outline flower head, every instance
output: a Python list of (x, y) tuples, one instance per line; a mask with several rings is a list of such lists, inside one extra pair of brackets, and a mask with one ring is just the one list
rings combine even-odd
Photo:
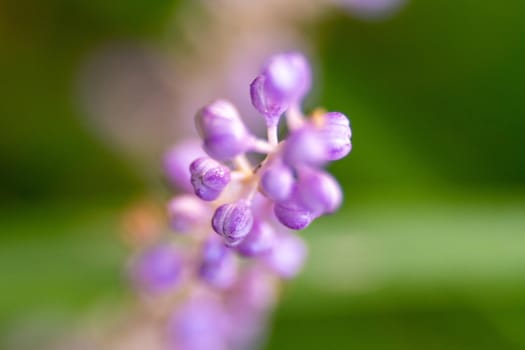
[[(247, 130), (236, 108), (228, 101), (219, 99), (203, 107), (196, 115), (195, 122), (205, 156), (188, 147), (186, 155), (183, 148), (174, 147), (165, 160), (172, 182), (185, 182), (191, 186), (192, 192), (176, 196), (168, 203), (168, 216), (173, 230), (184, 234), (185, 262), (184, 268), (190, 272), (184, 289), (187, 299), (183, 299), (169, 321), (170, 344), (179, 349), (219, 349), (246, 348), (247, 339), (255, 337), (274, 301), (276, 285), (279, 280), (293, 278), (301, 271), (307, 256), (306, 244), (295, 231), (304, 229), (320, 216), (333, 213), (340, 207), (343, 199), (342, 191), (335, 178), (321, 168), (329, 162), (343, 158), (351, 151), (351, 133), (350, 124), (346, 116), (338, 112), (314, 113), (312, 117), (306, 117), (300, 110), (301, 102), (311, 87), (311, 68), (303, 54), (293, 52), (276, 55), (267, 62), (250, 86), (252, 105), (265, 117), (268, 130), (266, 140), (255, 137)], [(182, 258), (168, 247), (162, 247), (147, 253), (135, 264), (135, 275), (140, 284), (150, 289), (161, 289), (181, 283)], [(278, 131), (280, 119), (284, 116), (288, 125), (288, 135), (279, 141)], [(258, 164), (252, 164), (247, 156), (250, 151), (265, 155)]]

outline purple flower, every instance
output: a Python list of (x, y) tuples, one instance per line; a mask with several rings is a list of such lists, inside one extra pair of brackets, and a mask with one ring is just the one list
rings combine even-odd
[(178, 233), (188, 233), (193, 231), (202, 225), (203, 221), (209, 216), (210, 212), (208, 206), (197, 198), (190, 195), (181, 195), (171, 200), (168, 204), (168, 214), (171, 228)]
[[(196, 115), (195, 122), (207, 156), (196, 157), (191, 163), (181, 149), (173, 149), (166, 157), (166, 167), (175, 182), (191, 183), (194, 194), (186, 194), (175, 198), (167, 205), (171, 228), (183, 233), (196, 232), (183, 240), (187, 255), (184, 261), (196, 275), (183, 280), (185, 293), (179, 293), (173, 300), (179, 304), (169, 321), (169, 347), (180, 350), (216, 349), (221, 350), (250, 348), (250, 343), (259, 337), (273, 304), (278, 280), (292, 278), (300, 272), (307, 255), (307, 248), (303, 240), (288, 229), (301, 230), (309, 226), (319, 216), (332, 213), (342, 204), (342, 191), (336, 179), (321, 169), (326, 163), (346, 156), (351, 150), (351, 132), (349, 120), (339, 112), (316, 113), (309, 119), (300, 109), (300, 103), (311, 86), (311, 71), (305, 57), (297, 53), (284, 53), (271, 58), (250, 86), (251, 100), (256, 109), (266, 117), (268, 131), (266, 139), (258, 139), (246, 129), (235, 107), (227, 101), (217, 100), (202, 108)], [(134, 277), (141, 288), (157, 290), (181, 284), (182, 258), (168, 246), (145, 255), (134, 264)], [(279, 140), (278, 124), (281, 114), (285, 116), (289, 131), (287, 138)], [(248, 151), (267, 155), (257, 164), (252, 164)], [(185, 164), (186, 172), (181, 171), (181, 164)], [(211, 228), (219, 235), (211, 233)]]
[(233, 287), (229, 291), (225, 300), (228, 313), (231, 318), (231, 323), (234, 325), (231, 330), (231, 334), (233, 342), (232, 349), (252, 349), (253, 345), (261, 336), (269, 315), (276, 300), (277, 292), (275, 283), (275, 275), (261, 264), (255, 264), (246, 267)]
[(340, 207), (342, 200), (342, 192), (338, 183), (335, 178), (325, 172), (318, 170), (302, 169), (300, 173), (299, 179), (294, 193), (300, 206), (315, 214), (317, 216), (324, 214), (332, 213)]
[(193, 190), (190, 180), (190, 175), (188, 169), (191, 162), (197, 158), (205, 155), (205, 152), (202, 150), (201, 143), (198, 139), (189, 139), (178, 143), (168, 150), (164, 156), (163, 161), (164, 170), (169, 183), (177, 188), (186, 192), (191, 193)]
[(231, 159), (238, 155), (243, 153), (249, 149), (253, 138), (249, 133), (243, 123), (236, 108), (229, 102), (225, 100), (217, 100), (202, 108), (197, 114), (195, 119), (197, 130), (204, 142), (204, 150), (213, 158), (220, 161)]
[(274, 213), (280, 223), (289, 228), (295, 230), (301, 230), (309, 226), (311, 222), (316, 218), (313, 212), (303, 207), (297, 200), (298, 199), (293, 196), (285, 201), (277, 202), (274, 207)]
[(208, 157), (201, 157), (192, 162), (189, 168), (191, 175), (191, 183), (194, 189), (195, 194), (200, 198), (206, 201), (212, 201), (218, 198), (221, 193), (230, 181), (230, 172), (229, 168)]
[(311, 82), (311, 74), (309, 65), (305, 57), (299, 53), (293, 52), (273, 56), (264, 67), (261, 73), (250, 85), (250, 93), (253, 106), (262, 114), (266, 117), (267, 125), (272, 126), (277, 125), (280, 116), (291, 104), (298, 104), (310, 88)]
[(271, 269), (284, 278), (293, 278), (302, 268), (307, 255), (307, 247), (303, 240), (296, 235), (292, 234), (281, 234), (278, 238), (271, 252), (264, 256), (264, 261)]
[(180, 283), (183, 267), (183, 260), (179, 252), (171, 246), (165, 245), (160, 245), (148, 249), (134, 260), (131, 267), (131, 278), (140, 290), (150, 293), (157, 293), (164, 292), (171, 289)]
[(210, 349), (223, 350), (228, 350), (227, 341), (228, 331), (227, 327), (229, 321), (224, 309), (217, 300), (201, 296), (199, 297), (194, 297), (177, 308), (168, 321), (168, 337), (169, 345), (171, 350), (208, 350)]
[(310, 126), (306, 126), (293, 132), (288, 138), (285, 143), (283, 151), (283, 159), (285, 163), (291, 166), (299, 166), (303, 165), (314, 166), (319, 166), (325, 163), (328, 159), (329, 155), (327, 145), (319, 131)]
[(359, 17), (366, 20), (376, 20), (383, 19), (395, 13), (405, 4), (406, 0), (337, 0), (342, 6), (347, 8), (350, 13)]
[(219, 207), (215, 212), (212, 219), (212, 226), (215, 232), (222, 236), (225, 240), (226, 244), (230, 246), (237, 246), (250, 231), (254, 221), (252, 212), (247, 202), (243, 200), (237, 202), (225, 204)]
[(232, 252), (218, 237), (212, 236), (204, 243), (202, 253), (202, 261), (199, 270), (199, 275), (204, 281), (217, 288), (222, 288), (222, 289), (230, 287), (235, 281), (237, 273), (237, 265)]
[(261, 178), (261, 188), (266, 196), (275, 201), (282, 201), (289, 197), (295, 180), (291, 169), (280, 161), (273, 164), (265, 170)]
[(276, 286), (272, 283), (273, 275), (265, 268), (264, 264), (257, 263), (249, 266), (239, 275), (237, 280), (229, 295), (227, 300), (230, 309), (240, 309), (248, 313), (266, 310), (273, 305), (276, 300), (277, 294)]
[(323, 124), (320, 130), (323, 139), (326, 145), (327, 155), (328, 160), (337, 160), (343, 158), (350, 152), (352, 147), (351, 142), (351, 131), (349, 121), (347, 117), (341, 113), (337, 112), (330, 112), (322, 115), (322, 122)]
[(258, 256), (263, 254), (271, 250), (274, 242), (275, 234), (274, 228), (269, 224), (263, 221), (256, 220), (254, 223), (250, 232), (241, 242), (237, 247), (237, 251), (242, 255), (248, 257)]

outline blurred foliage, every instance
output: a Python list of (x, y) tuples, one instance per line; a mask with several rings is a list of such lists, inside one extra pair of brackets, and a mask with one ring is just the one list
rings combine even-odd
[[(306, 234), (311, 243), (311, 261), (304, 275), (285, 290), (283, 307), (279, 309), (268, 346), (272, 349), (356, 348), (377, 349), (514, 349), (525, 348), (525, 253), (524, 190), (525, 180), (525, 106), (522, 101), (525, 88), (525, 21), (525, 2), (517, 0), (502, 2), (465, 0), (427, 1), (412, 0), (398, 15), (381, 22), (363, 22), (337, 11), (305, 29), (319, 53), (320, 104), (349, 114), (352, 121), (354, 149), (350, 157), (331, 166), (345, 187), (347, 208), (335, 217), (324, 219)], [(102, 141), (85, 121), (75, 102), (76, 71), (87, 53), (111, 40), (156, 42), (169, 24), (178, 5), (174, 0), (62, 1), (8, 0), (0, 3), (0, 110), (0, 197), (2, 230), (0, 238), (0, 296), (0, 338), (35, 314), (51, 310), (67, 320), (80, 316), (101, 297), (123, 297), (120, 269), (126, 256), (114, 235), (119, 205), (148, 190), (149, 183), (131, 160)], [(340, 286), (327, 278), (335, 270)], [(317, 283), (335, 283), (324, 288)]]
[(525, 33), (525, 26), (521, 18), (525, 5), (521, 0), (499, 3), (484, 1), (436, 1), (432, 2), (412, 1), (403, 12), (386, 22), (372, 24), (354, 21), (345, 16), (337, 15), (328, 19), (322, 26), (317, 36), (325, 80), (321, 101), (328, 107), (347, 111), (351, 118), (355, 136), (352, 158), (337, 167), (340, 176), (348, 171), (362, 190), (370, 184), (386, 187), (405, 185), (488, 187), (522, 187), (525, 182), (525, 158), (520, 155), (525, 148), (525, 138), (521, 136), (525, 126), (525, 107), (521, 101), (525, 88), (525, 43), (522, 39)]

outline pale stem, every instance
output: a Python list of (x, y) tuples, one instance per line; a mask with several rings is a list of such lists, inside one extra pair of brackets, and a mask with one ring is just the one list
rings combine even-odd
[(240, 171), (247, 173), (251, 173), (252, 171), (252, 167), (246, 156), (243, 154), (237, 156), (233, 159), (233, 163), (236, 168)]
[(270, 153), (274, 151), (276, 147), (276, 144), (274, 145), (264, 140), (260, 139), (256, 139), (253, 141), (252, 150), (256, 152), (265, 154)]
[(254, 181), (250, 190), (247, 196), (246, 195), (246, 200), (249, 202), (251, 202), (255, 196), (258, 190), (259, 181)]
[(230, 177), (232, 181), (241, 181), (249, 177), (249, 176), (250, 175), (245, 172), (237, 171), (233, 171), (230, 173)]
[(295, 130), (303, 126), (305, 122), (304, 117), (298, 105), (293, 105), (292, 104), (286, 113), (287, 124), (289, 129), (291, 130)]
[(275, 146), (278, 144), (278, 131), (277, 124), (275, 125), (268, 126), (267, 131), (267, 135), (268, 141), (270, 145)]

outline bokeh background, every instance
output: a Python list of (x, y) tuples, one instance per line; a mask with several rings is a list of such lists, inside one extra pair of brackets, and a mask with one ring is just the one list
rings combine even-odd
[[(289, 19), (302, 43), (315, 63), (317, 86), (306, 107), (321, 106), (346, 113), (353, 123), (353, 150), (350, 156), (330, 167), (345, 188), (345, 205), (339, 213), (318, 221), (303, 234), (310, 244), (311, 256), (303, 274), (285, 288), (265, 346), (269, 349), (525, 349), (525, 52), (525, 2), (520, 0), (494, 1), (454, 0), (427, 1), (411, 0), (389, 15), (365, 16), (338, 5), (313, 8), (305, 20)], [(193, 74), (180, 77), (184, 59), (210, 53), (195, 48), (186, 32), (209, 26), (208, 0), (199, 5), (173, 0), (74, 0), (5, 0), (0, 3), (0, 299), (0, 347), (7, 349), (37, 349), (39, 345), (72, 329), (82, 329), (83, 322), (95, 314), (109, 315), (131, 296), (122, 273), (128, 252), (119, 235), (122, 213), (139, 200), (162, 204), (168, 195), (161, 176), (159, 148), (168, 137), (175, 142), (192, 116), (181, 112), (176, 98), (165, 91), (186, 90)], [(134, 77), (122, 85), (140, 85), (134, 96), (148, 95), (146, 106), (157, 105), (151, 96), (164, 96), (158, 113), (174, 122), (171, 129), (149, 109), (134, 113), (145, 105), (115, 94), (114, 86), (98, 78), (126, 66)], [(107, 48), (122, 48), (102, 70), (95, 63)], [(195, 75), (215, 64), (209, 56), (192, 62)], [(170, 75), (151, 71), (159, 62), (170, 67)], [(210, 31), (191, 40), (215, 40)], [(210, 83), (221, 87), (220, 76), (209, 75)], [(252, 67), (241, 58), (233, 68)], [(243, 19), (235, 16), (223, 20), (230, 24)], [(113, 112), (121, 118), (107, 122)], [(213, 48), (220, 57), (221, 45)]]

